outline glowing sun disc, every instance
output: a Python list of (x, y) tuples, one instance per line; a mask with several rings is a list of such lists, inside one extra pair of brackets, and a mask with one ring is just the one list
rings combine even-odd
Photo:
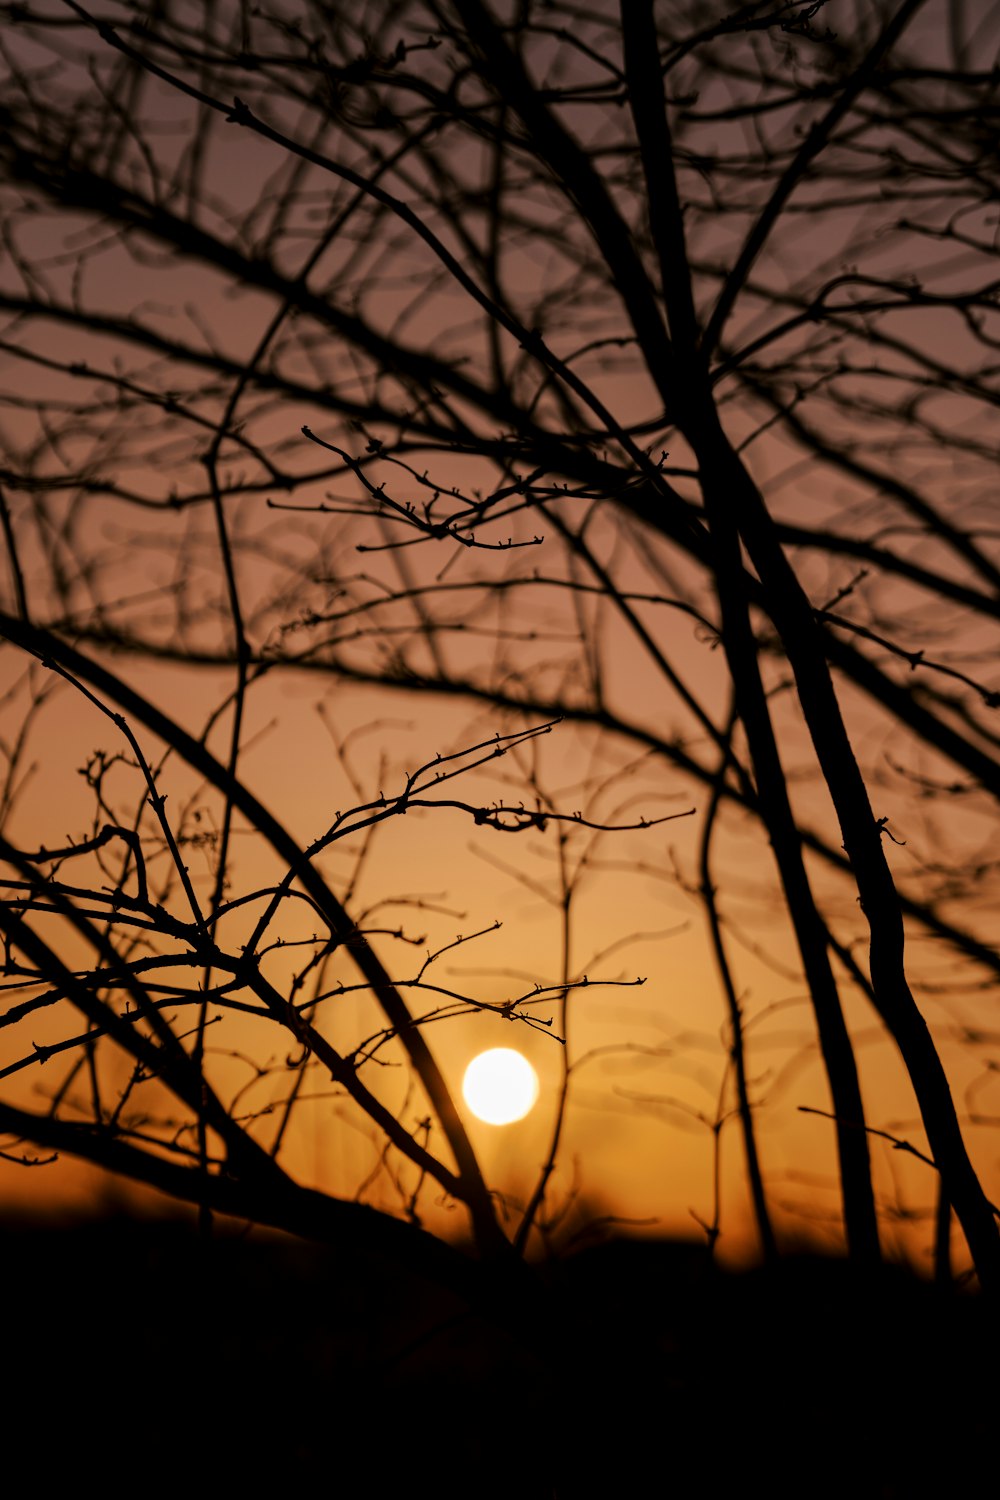
[(539, 1091), (538, 1077), (531, 1063), (518, 1051), (508, 1048), (494, 1048), (480, 1054), (469, 1063), (463, 1079), (462, 1091), (466, 1104), (476, 1117), (487, 1124), (496, 1125), (510, 1124), (526, 1116), (535, 1104)]

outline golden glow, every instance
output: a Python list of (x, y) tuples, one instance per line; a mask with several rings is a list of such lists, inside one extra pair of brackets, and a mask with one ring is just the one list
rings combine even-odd
[(464, 1099), (473, 1114), (485, 1123), (499, 1126), (512, 1123), (525, 1117), (535, 1104), (539, 1091), (538, 1077), (531, 1063), (518, 1051), (508, 1048), (494, 1048), (480, 1054), (470, 1062), (465, 1072), (462, 1089)]

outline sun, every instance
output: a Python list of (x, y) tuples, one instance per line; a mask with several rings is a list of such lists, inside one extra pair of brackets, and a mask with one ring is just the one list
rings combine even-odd
[(476, 1117), (487, 1124), (504, 1126), (525, 1117), (536, 1103), (539, 1091), (538, 1077), (531, 1063), (518, 1051), (508, 1048), (494, 1048), (479, 1054), (469, 1064), (464, 1075), (462, 1091), (465, 1102)]

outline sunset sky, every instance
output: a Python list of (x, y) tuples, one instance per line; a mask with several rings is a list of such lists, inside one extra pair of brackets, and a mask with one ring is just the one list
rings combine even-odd
[[(700, 3), (656, 7), (691, 306), (706, 352), (684, 371), (684, 297), (670, 276), (639, 96), (640, 59), (622, 52), (617, 6), (556, 6), (562, 28), (531, 24), (511, 54), (553, 109), (537, 117), (470, 6), (370, 5), (311, 45), (280, 4), (241, 38), (241, 6), (171, 6), (159, 32), (137, 29), (132, 5), (112, 4), (113, 46), (79, 8), (45, 4), (17, 36), (4, 97), (17, 122), (3, 151), (6, 258), (0, 270), (4, 537), (0, 606), (102, 663), (228, 764), (241, 649), (248, 665), (236, 777), (306, 849), (356, 805), (384, 811), (422, 765), (427, 802), (331, 841), (312, 860), (384, 963), (438, 1063), (510, 1234), (544, 1171), (568, 1064), (566, 1116), (543, 1210), (564, 1240), (603, 1215), (656, 1234), (716, 1238), (726, 1264), (759, 1255), (738, 1107), (730, 1019), (703, 895), (702, 840), (712, 819), (711, 879), (745, 1034), (748, 1086), (770, 1210), (781, 1242), (845, 1248), (833, 1105), (804, 972), (766, 823), (748, 806), (762, 764), (727, 644), (708, 522), (718, 481), (686, 402), (703, 389), (827, 639), (834, 686), (905, 912), (909, 984), (944, 1062), (968, 1151), (987, 1198), (1000, 1199), (1000, 1030), (995, 1019), (996, 536), (995, 521), (995, 249), (987, 219), (994, 166), (974, 117), (1000, 38), (992, 8), (829, 2), (814, 24), (725, 30)], [(927, 1135), (900, 1051), (866, 995), (868, 926), (784, 619), (748, 531), (733, 534), (761, 687), (860, 1077), (883, 1250), (931, 1271), (937, 1182)], [(195, 1045), (205, 950), (144, 970), (145, 958), (180, 951), (191, 908), (121, 725), (29, 651), (8, 643), (0, 656), (0, 733), (9, 774), (1, 831), (21, 851), (61, 850), (111, 823), (138, 830), (163, 922), (148, 912), (114, 939), (189, 1052)], [(239, 985), (207, 1004), (204, 1071), (225, 1110), (300, 1183), (462, 1237), (468, 1218), (313, 1056)], [(318, 910), (293, 882), (262, 939), (254, 926), (288, 866), (238, 811), (229, 844), (228, 909), (210, 930), (229, 956), (255, 942), (263, 979), (283, 1000), (322, 996), (307, 1018), (408, 1136), (454, 1167), (442, 1126), (346, 941), (323, 959)], [(134, 1063), (113, 1039), (50, 1052), (87, 1025), (64, 997), (3, 1029), (2, 1100), (18, 1108), (124, 1131), (145, 1149), (198, 1161), (197, 1116), (157, 1079), (128, 1084)], [(226, 799), (129, 713), (198, 902), (212, 906)], [(87, 1211), (118, 1194), (159, 1212), (168, 1201), (64, 1153), (50, 1166), (0, 1161), (2, 1202)], [(474, 1120), (459, 1094), (467, 1062), (489, 1047), (517, 1047), (538, 1071), (541, 1096), (526, 1118), (501, 1128)], [(125, 846), (120, 839), (57, 868), (102, 932)], [(88, 972), (94, 957), (66, 919), (34, 916), (65, 965)], [(464, 750), (471, 769), (435, 788), (436, 760)], [(10, 1006), (47, 990), (11, 973)], [(644, 326), (639, 274), (663, 327)], [(899, 19), (884, 56), (864, 50)], [(953, 1224), (954, 1268), (970, 1260)]]

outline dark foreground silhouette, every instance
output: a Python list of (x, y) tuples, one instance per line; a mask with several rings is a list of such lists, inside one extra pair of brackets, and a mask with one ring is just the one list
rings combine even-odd
[(183, 1224), (114, 1219), (58, 1228), (7, 1223), (0, 1238), (3, 1308), (5, 1467), (24, 1466), (37, 1493), (73, 1494), (98, 1483), (106, 1494), (185, 1493), (478, 1496), (664, 1495), (901, 1496), (978, 1493), (1000, 1462), (996, 1327), (980, 1298), (941, 1292), (896, 1269), (862, 1281), (843, 1263), (803, 1257), (784, 1262), (777, 1273), (720, 1274), (697, 1247), (658, 1241), (615, 1241), (550, 1264), (514, 1293), (499, 1277), (474, 1306), (462, 1295), (367, 1255), (222, 1230), (207, 1244)]

